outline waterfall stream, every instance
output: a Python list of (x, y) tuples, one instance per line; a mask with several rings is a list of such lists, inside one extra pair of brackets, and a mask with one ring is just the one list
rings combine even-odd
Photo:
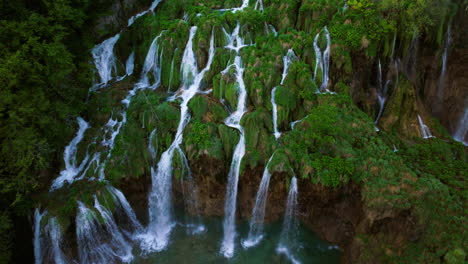
[(106, 208), (102, 206), (96, 196), (94, 196), (94, 205), (95, 209), (99, 212), (103, 220), (107, 230), (108, 234), (110, 235), (109, 244), (116, 256), (118, 256), (122, 262), (127, 263), (131, 262), (133, 258), (132, 250), (132, 246), (127, 242), (116, 223), (113, 217), (111, 212)]
[(284, 254), (292, 263), (297, 264), (302, 263), (294, 257), (294, 252), (297, 248), (298, 225), (298, 221), (296, 217), (297, 211), (297, 202), (298, 190), (297, 181), (296, 177), (293, 177), (290, 184), (290, 189), (288, 195), (285, 215), (284, 218), (280, 241), (277, 248), (277, 252), (280, 254)]
[(33, 242), (34, 248), (35, 264), (42, 264), (43, 262), (43, 240), (41, 232), (41, 221), (43, 217), (48, 213), (45, 210), (42, 214), (39, 209), (36, 209), (34, 215), (34, 238)]
[(180, 93), (177, 97), (181, 99), (180, 110), (180, 120), (174, 140), (167, 150), (161, 156), (156, 168), (151, 167), (152, 182), (152, 186), (149, 198), (149, 213), (150, 219), (147, 233), (142, 245), (144, 251), (160, 251), (166, 248), (169, 242), (169, 236), (175, 224), (173, 220), (172, 203), (172, 160), (174, 151), (178, 149), (183, 140), (183, 132), (190, 119), (188, 103), (198, 92), (205, 73), (209, 71), (214, 57), (214, 38), (213, 33), (211, 38), (209, 56), (206, 67), (198, 74), (197, 65), (193, 48), (193, 39), (197, 31), (197, 27), (193, 26), (190, 31), (190, 36), (185, 49), (181, 67), (183, 82)]
[(56, 217), (50, 217), (49, 219), (46, 227), (48, 231), (50, 243), (51, 243), (52, 247), (51, 252), (52, 250), (52, 257), (55, 263), (56, 264), (63, 264), (68, 263), (64, 254), (61, 248), (62, 240), (62, 233)]
[(420, 127), (421, 137), (425, 139), (432, 138), (434, 137), (431, 133), (430, 129), (425, 125), (420, 115), (418, 113), (418, 122)]
[(250, 227), (247, 239), (242, 241), (242, 246), (245, 248), (249, 248), (255, 246), (260, 243), (264, 236), (263, 232), (264, 226), (264, 221), (266, 205), (268, 196), (268, 192), (271, 175), (268, 169), (268, 167), (274, 155), (273, 153), (266, 165), (263, 174), (259, 188), (256, 196), (254, 208), (253, 208), (250, 222), (249, 227)]
[[(271, 95), (272, 113), (274, 133), (275, 138), (278, 139), (281, 135), (281, 133), (278, 128), (278, 121), (277, 106), (275, 96), (276, 91), (278, 87), (274, 87), (272, 90)], [(295, 61), (293, 60), (297, 60), (297, 57), (292, 49), (289, 49), (287, 53), (283, 58), (283, 69), (282, 78), (280, 84), (281, 85), (283, 85), (286, 78), (288, 74), (290, 65)]]
[(462, 143), (466, 146), (468, 146), (468, 141), (467, 137), (468, 133), (468, 107), (465, 107), (464, 111), (459, 120), (458, 125), (453, 136), (455, 140), (456, 140)]
[(117, 70), (116, 65), (116, 61), (114, 51), (114, 47), (120, 37), (120, 34), (118, 34), (104, 41), (100, 44), (95, 47), (92, 51), (92, 55), (94, 59), (94, 62), (100, 78), (100, 83), (96, 84), (92, 90), (97, 89), (107, 84), (113, 77), (116, 73)]
[(129, 28), (139, 17), (140, 17), (150, 12), (154, 12), (154, 11), (158, 5), (162, 0), (154, 0), (149, 9), (137, 14), (138, 15), (133, 16), (129, 19), (127, 24)]
[(78, 210), (76, 218), (76, 233), (79, 259), (81, 264), (98, 264), (113, 263), (117, 261), (116, 254), (106, 240), (104, 234), (105, 231), (102, 229), (101, 224), (95, 212), (85, 206), (82, 202), (78, 202)]
[(328, 89), (329, 77), (329, 71), (330, 53), (331, 41), (330, 34), (326, 26), (322, 29), (325, 34), (327, 45), (324, 51), (320, 49), (318, 41), (322, 31), (315, 36), (313, 45), (314, 47), (316, 57), (316, 61), (314, 73), (314, 80), (316, 80), (318, 69), (320, 69), (322, 73), (322, 83), (319, 89), (319, 92), (324, 92), (331, 93)]
[(65, 169), (61, 171), (59, 176), (53, 182), (49, 191), (53, 191), (60, 188), (67, 182), (70, 184), (74, 181), (74, 179), (83, 169), (89, 158), (88, 154), (81, 163), (77, 166), (76, 156), (77, 152), (78, 144), (83, 140), (84, 134), (89, 127), (89, 125), (86, 121), (79, 117), (78, 119), (79, 128), (75, 137), (71, 141), (64, 151), (64, 155)]
[(244, 69), (242, 63), (242, 59), (239, 52), (245, 46), (242, 39), (239, 35), (240, 27), (239, 22), (229, 37), (227, 48), (236, 52), (236, 56), (233, 64), (228, 66), (223, 72), (223, 74), (228, 72), (231, 67), (235, 67), (236, 73), (236, 82), (238, 86), (238, 101), (236, 111), (232, 113), (225, 121), (225, 124), (230, 127), (237, 129), (240, 133), (239, 141), (235, 148), (228, 176), (228, 180), (226, 192), (225, 209), (224, 208), (225, 218), (223, 224), (223, 238), (221, 246), (221, 254), (228, 258), (232, 257), (234, 255), (236, 231), (235, 222), (237, 196), (239, 175), (240, 171), (240, 166), (242, 159), (245, 154), (245, 139), (244, 130), (240, 123), (243, 116), (246, 111), (247, 92), (243, 78)]
[(439, 104), (441, 104), (443, 100), (444, 95), (444, 91), (446, 79), (447, 66), (448, 56), (450, 48), (450, 45), (452, 41), (451, 31), (451, 27), (449, 24), (446, 34), (446, 38), (444, 42), (444, 47), (442, 55), (442, 67), (441, 72), (438, 83), (437, 96), (439, 100)]

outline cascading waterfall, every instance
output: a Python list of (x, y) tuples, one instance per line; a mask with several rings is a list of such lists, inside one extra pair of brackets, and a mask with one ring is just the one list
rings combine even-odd
[(237, 13), (235, 12), (241, 11), (248, 7), (249, 1), (250, 0), (242, 0), (242, 3), (240, 7), (233, 8), (229, 9), (220, 9), (220, 11), (231, 11), (233, 13)]
[(246, 111), (246, 105), (247, 93), (243, 77), (244, 69), (242, 65), (242, 59), (239, 53), (240, 49), (247, 46), (243, 44), (243, 40), (239, 35), (240, 27), (239, 22), (229, 38), (229, 42), (226, 48), (236, 52), (236, 56), (233, 65), (229, 65), (223, 72), (223, 74), (228, 72), (231, 67), (235, 67), (236, 71), (236, 82), (238, 86), (238, 98), (237, 109), (225, 120), (225, 124), (230, 127), (237, 129), (240, 133), (240, 138), (233, 155), (229, 173), (226, 193), (225, 210), (225, 218), (223, 224), (223, 238), (221, 248), (221, 252), (225, 257), (229, 258), (233, 256), (235, 246), (234, 242), (236, 235), (235, 221), (236, 207), (236, 203), (241, 160), (245, 154), (245, 139), (244, 130), (240, 123), (243, 116)]
[[(140, 81), (136, 85), (137, 87), (154, 89), (158, 87), (160, 83), (161, 77), (161, 68), (158, 66), (162, 64), (158, 55), (159, 48), (158, 41), (164, 32), (164, 31), (154, 39), (150, 47), (144, 62), (143, 68)], [(153, 84), (150, 84), (150, 80), (148, 76), (151, 72), (154, 80)]]
[[(174, 69), (175, 56), (173, 56), (171, 64), (171, 68), (170, 73), (168, 89), (168, 93), (170, 93), (172, 88), (173, 75)], [(179, 49), (177, 47), (174, 53)]]
[(430, 129), (425, 125), (420, 115), (418, 113), (418, 120), (420, 128), (421, 136), (425, 139), (432, 138), (434, 137), (431, 133)]
[(378, 68), (378, 89), (377, 94), (378, 98), (379, 110), (378, 114), (374, 122), (375, 125), (377, 125), (383, 113), (385, 105), (387, 99), (388, 85), (390, 84), (390, 80), (385, 81), (387, 82), (383, 86), (383, 81), (382, 68), (380, 60), (379, 59)]
[(157, 151), (153, 144), (157, 135), (156, 136), (157, 129), (154, 129), (151, 133), (148, 140), (148, 149), (151, 155), (153, 162), (155, 161), (157, 155)]
[[(183, 167), (182, 176), (180, 179), (181, 183), (184, 202), (186, 210), (186, 225), (185, 223), (187, 234), (199, 234), (205, 231), (206, 229), (201, 220), (200, 215), (198, 203), (198, 197), (196, 185), (191, 172), (188, 161), (184, 153), (180, 147), (178, 147), (177, 150)], [(188, 212), (192, 211), (193, 216), (190, 216)]]
[(283, 58), (283, 69), (282, 78), (280, 84), (281, 85), (283, 85), (286, 78), (288, 74), (290, 65), (296, 60), (298, 59), (293, 50), (294, 49), (289, 49), (287, 53)]
[(100, 82), (91, 89), (94, 90), (99, 88), (105, 85), (112, 79), (112, 75), (116, 73), (117, 69), (116, 68), (116, 64), (114, 51), (114, 47), (120, 37), (120, 34), (118, 34), (104, 41), (100, 44), (95, 47), (92, 51), (92, 55), (94, 59), (94, 63), (100, 77)]
[[(142, 76), (140, 82), (136, 84), (132, 90), (128, 92), (127, 97), (121, 102), (124, 104), (124, 108), (120, 114), (121, 120), (115, 120), (111, 117), (103, 128), (104, 132), (103, 141), (102, 139), (101, 145), (107, 147), (108, 150), (106, 158), (103, 163), (99, 163), (99, 180), (105, 180), (104, 170), (107, 162), (111, 156), (114, 146), (116, 137), (120, 134), (121, 129), (127, 121), (127, 110), (134, 95), (136, 95), (137, 91), (145, 89), (155, 89), (160, 86), (161, 60), (157, 57), (158, 46), (157, 41), (162, 36), (163, 32), (161, 34), (155, 38), (148, 52), (143, 68)], [(150, 84), (147, 74), (153, 71), (154, 83)]]
[(259, 188), (256, 196), (255, 205), (253, 209), (249, 227), (250, 227), (247, 239), (241, 242), (244, 248), (249, 248), (257, 245), (260, 243), (264, 236), (263, 232), (264, 228), (264, 219), (267, 200), (268, 196), (268, 192), (271, 175), (268, 169), (268, 167), (274, 155), (273, 153), (266, 165), (263, 174)]
[[(288, 73), (290, 65), (292, 64), (294, 60), (297, 60), (297, 57), (292, 49), (289, 49), (287, 53), (283, 58), (283, 69), (282, 78), (280, 84), (281, 85), (283, 85)], [(277, 140), (281, 135), (281, 131), (280, 133), (278, 127), (277, 106), (275, 98), (275, 94), (278, 87), (274, 87), (272, 90), (271, 95), (272, 110), (273, 118), (274, 135)]]
[(318, 33), (315, 37), (313, 45), (314, 47), (316, 57), (316, 61), (314, 73), (314, 80), (316, 80), (318, 69), (320, 69), (322, 73), (322, 83), (320, 87), (319, 92), (326, 92), (331, 93), (328, 89), (329, 75), (329, 67), (330, 53), (331, 41), (330, 34), (326, 26), (325, 26), (323, 30), (325, 34), (327, 45), (324, 51), (322, 52), (318, 44), (319, 38), (322, 31)]
[(129, 57), (126, 62), (126, 75), (128, 76), (132, 75), (134, 70), (135, 56), (135, 52), (133, 51), (129, 56)]
[(468, 146), (467, 134), (468, 132), (468, 108), (465, 108), (463, 114), (462, 114), (457, 127), (453, 136), (455, 140), (460, 142), (464, 144), (466, 146)]
[(43, 217), (47, 214), (47, 210), (42, 213), (40, 211), (37, 207), (34, 214), (34, 238), (33, 242), (34, 246), (34, 250), (35, 264), (42, 264), (43, 262), (43, 239), (41, 235), (41, 221)]
[(100, 204), (96, 196), (94, 196), (94, 205), (95, 209), (99, 212), (103, 220), (106, 227), (107, 231), (111, 238), (108, 243), (111, 248), (112, 248), (115, 255), (120, 258), (121, 261), (125, 263), (131, 262), (133, 258), (132, 249), (131, 245), (126, 241), (122, 234), (113, 217), (111, 212)]
[(263, 3), (262, 0), (257, 0), (255, 5), (254, 9), (257, 10), (263, 11), (264, 9)]
[(76, 218), (76, 232), (78, 248), (78, 252), (80, 263), (85, 264), (103, 264), (116, 262), (116, 255), (115, 253), (105, 239), (104, 233), (99, 220), (95, 212), (85, 206), (82, 202), (78, 201), (78, 210)]
[(131, 17), (128, 21), (128, 27), (129, 27), (140, 17), (150, 12), (154, 12), (154, 11), (158, 5), (162, 0), (154, 0), (152, 4), (149, 9), (142, 12), (136, 15)]
[(117, 205), (118, 205), (128, 220), (129, 224), (130, 225), (128, 230), (125, 230), (130, 237), (130, 233), (135, 240), (136, 235), (140, 235), (143, 231), (143, 228), (141, 224), (138, 220), (134, 211), (125, 197), (121, 191), (111, 186), (108, 186), (107, 189), (112, 196)]
[(297, 264), (302, 263), (298, 260), (297, 260), (292, 251), (297, 247), (297, 242), (298, 222), (296, 217), (297, 209), (297, 201), (298, 191), (297, 180), (294, 176), (291, 181), (289, 193), (288, 195), (286, 209), (280, 241), (276, 250), (280, 254), (284, 254), (292, 263)]
[(64, 155), (65, 169), (61, 171), (60, 176), (55, 179), (52, 184), (50, 191), (53, 191), (63, 186), (66, 181), (70, 184), (73, 182), (75, 177), (82, 171), (88, 160), (89, 156), (87, 155), (81, 163), (77, 166), (76, 156), (77, 152), (77, 148), (78, 144), (83, 140), (84, 134), (89, 127), (89, 124), (83, 119), (79, 117), (77, 119), (79, 127), (75, 137), (71, 141), (64, 151)]
[[(92, 159), (88, 164), (89, 158), (88, 154), (77, 168), (76, 166), (76, 148), (83, 138), (83, 134), (89, 126), (83, 119), (78, 118), (80, 128), (76, 136), (66, 148), (64, 156), (66, 167), (61, 173), (59, 177), (53, 181), (50, 191), (53, 191), (62, 187), (65, 181), (69, 183), (83, 178), (92, 164), (96, 164), (99, 169), (99, 180), (104, 180), (105, 176), (104, 171), (106, 163), (109, 158), (114, 147), (115, 139), (119, 134), (122, 127), (127, 122), (126, 111), (130, 104), (131, 100), (138, 90), (145, 89), (155, 89), (160, 85), (160, 62), (156, 55), (158, 48), (157, 41), (162, 33), (153, 41), (153, 42), (148, 52), (143, 69), (142, 80), (127, 94), (126, 98), (122, 101), (124, 108), (120, 114), (120, 121), (111, 116), (107, 123), (102, 127), (103, 135), (100, 144), (107, 149), (107, 155), (103, 163), (100, 159), (101, 155), (100, 151), (94, 154)], [(150, 86), (147, 74), (152, 71), (154, 72), (155, 83)], [(90, 144), (96, 144), (94, 142)]]
[(276, 38), (278, 34), (276, 29), (273, 25), (269, 24), (265, 24), (266, 26), (266, 30), (268, 35), (270, 32), (273, 33)]
[(68, 262), (66, 259), (64, 254), (60, 246), (62, 242), (62, 234), (57, 220), (56, 217), (50, 217), (48, 221), (48, 223), (46, 227), (48, 231), (49, 237), (49, 239), (52, 245), (52, 256), (55, 263), (56, 264), (64, 264)]
[(142, 244), (143, 250), (147, 252), (152, 251), (160, 251), (166, 248), (168, 244), (170, 234), (174, 225), (172, 213), (172, 158), (175, 151), (183, 141), (183, 132), (190, 118), (188, 103), (198, 92), (205, 73), (209, 71), (214, 57), (214, 37), (212, 33), (210, 44), (209, 57), (206, 67), (198, 74), (197, 64), (193, 50), (193, 39), (198, 28), (194, 26), (190, 31), (190, 36), (183, 57), (181, 68), (183, 79), (183, 84), (178, 98), (182, 99), (180, 107), (180, 120), (174, 140), (170, 146), (161, 156), (160, 160), (157, 165), (157, 169), (151, 168), (152, 176), (152, 188), (149, 197), (149, 212), (150, 220), (146, 236)]
[(275, 98), (275, 94), (278, 87), (275, 87), (272, 89), (271, 96), (272, 109), (273, 121), (274, 135), (277, 140), (281, 135), (281, 132), (279, 132), (278, 125), (278, 121), (277, 106)]
[(446, 79), (447, 65), (448, 56), (451, 42), (452, 41), (451, 36), (451, 26), (449, 25), (447, 30), (445, 44), (444, 42), (444, 47), (442, 57), (442, 67), (441, 72), (438, 83), (438, 91), (437, 97), (438, 95), (439, 102), (443, 100), (445, 84)]

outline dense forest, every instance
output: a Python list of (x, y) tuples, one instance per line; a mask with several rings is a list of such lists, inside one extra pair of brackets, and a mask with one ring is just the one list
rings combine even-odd
[[(0, 0), (0, 263), (59, 263), (56, 251), (69, 263), (75, 260), (81, 263), (145, 263), (138, 259), (118, 258), (117, 249), (106, 258), (83, 251), (81, 240), (91, 239), (78, 227), (96, 215), (96, 230), (106, 230), (108, 236), (95, 245), (116, 243), (115, 230), (122, 229), (118, 238), (148, 255), (160, 249), (142, 240), (129, 238), (117, 216), (120, 203), (138, 228), (158, 234), (161, 218), (170, 215), (169, 222), (174, 222), (179, 209), (189, 216), (224, 218), (224, 245), (231, 211), (233, 222), (252, 219), (264, 177), (268, 176), (262, 222), (300, 220), (302, 233), (312, 231), (322, 240), (339, 246), (341, 263), (464, 263), (467, 258), (466, 211), (468, 163), (467, 139), (468, 75), (467, 0), (166, 0), (160, 1), (128, 0), (124, 1), (102, 0)], [(51, 222), (56, 220), (62, 244), (43, 251), (36, 243), (52, 240)], [(298, 198), (296, 211), (290, 211), (294, 188)], [(242, 253), (236, 253), (238, 263), (245, 263)], [(195, 196), (188, 195), (186, 188), (194, 190)], [(227, 202), (232, 194), (234, 206)], [(116, 225), (108, 224), (114, 216)], [(206, 263), (220, 263), (206, 258)]]

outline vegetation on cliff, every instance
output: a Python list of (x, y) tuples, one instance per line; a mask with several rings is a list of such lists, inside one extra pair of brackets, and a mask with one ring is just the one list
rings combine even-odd
[[(150, 174), (150, 165), (155, 162), (148, 151), (149, 136), (154, 130), (157, 136), (149, 143), (156, 147), (156, 161), (173, 140), (180, 116), (177, 101), (166, 100), (179, 88), (181, 59), (191, 23), (199, 27), (194, 43), (199, 69), (206, 63), (210, 36), (214, 34), (216, 49), (213, 64), (203, 81), (204, 93), (196, 95), (189, 104), (191, 120), (184, 133), (183, 148), (191, 165), (214, 159), (228, 169), (232, 154), (239, 137), (238, 131), (224, 125), (224, 120), (236, 105), (238, 88), (231, 71), (222, 72), (235, 57), (221, 48), (227, 44), (223, 30), (231, 31), (239, 20), (246, 43), (256, 43), (241, 50), (245, 71), (244, 76), (248, 97), (248, 110), (241, 122), (246, 134), (246, 154), (242, 162), (241, 172), (265, 166), (270, 156), (277, 152), (269, 167), (271, 172), (300, 178), (328, 188), (338, 188), (348, 184), (357, 184), (361, 193), (368, 227), (356, 227), (355, 245), (361, 245), (361, 254), (355, 259), (356, 263), (462, 263), (465, 257), (466, 241), (464, 207), (466, 200), (467, 153), (464, 146), (453, 141), (436, 119), (429, 122), (438, 138), (426, 140), (420, 139), (415, 116), (417, 111), (426, 112), (418, 103), (417, 87), (408, 69), (396, 69), (398, 76), (377, 133), (373, 120), (376, 114), (375, 102), (369, 102), (369, 83), (375, 82), (375, 70), (361, 69), (373, 65), (379, 60), (390, 65), (395, 57), (406, 58), (416, 38), (436, 51), (440, 46), (448, 23), (463, 6), (461, 2), (430, 0), (349, 0), (345, 7), (342, 0), (264, 0), (265, 11), (253, 10), (253, 4), (243, 12), (234, 13), (211, 10), (238, 6), (238, 1), (205, 0), (164, 1), (158, 8), (157, 16), (145, 15), (122, 32), (115, 49), (119, 74), (131, 52), (135, 52), (135, 73), (141, 72), (148, 49), (155, 37), (161, 33), (161, 86), (155, 91), (143, 91), (135, 95), (127, 111), (127, 121), (118, 135), (109, 160), (105, 166), (106, 179), (117, 187), (127, 180), (146, 180)], [(74, 119), (78, 115), (86, 116), (92, 127), (84, 141), (89, 143), (108, 118), (122, 108), (121, 102), (139, 76), (130, 76), (95, 93), (87, 94), (93, 78), (88, 53), (93, 41), (87, 23), (92, 23), (103, 13), (104, 2), (75, 1), (43, 1), (39, 4), (22, 1), (0, 2), (0, 143), (0, 186), (2, 210), (0, 214), (0, 262), (10, 260), (12, 215), (26, 215), (34, 205), (33, 197), (46, 204), (59, 216), (60, 223), (68, 229), (78, 199), (91, 203), (93, 191), (105, 194), (104, 185), (94, 182), (87, 184), (79, 181), (52, 196), (46, 195), (51, 179), (59, 172), (63, 149), (75, 131)], [(314, 78), (315, 65), (314, 38), (326, 25), (332, 37), (330, 87), (337, 94), (320, 94), (321, 72)], [(379, 230), (388, 219), (401, 219), (411, 233), (399, 236), (390, 230)], [(275, 100), (278, 106), (278, 128), (283, 134), (278, 141), (273, 136), (271, 90), (276, 87)], [(291, 47), (299, 59), (292, 63), (286, 80), (280, 85), (284, 56)], [(322, 35), (318, 40), (319, 48), (325, 48), (326, 40)], [(175, 154), (174, 167), (181, 168), (180, 157)], [(367, 83), (354, 82), (358, 78), (366, 79)], [(288, 184), (289, 177), (280, 179)], [(82, 146), (79, 155), (87, 151)], [(278, 31), (276, 36), (269, 24)]]

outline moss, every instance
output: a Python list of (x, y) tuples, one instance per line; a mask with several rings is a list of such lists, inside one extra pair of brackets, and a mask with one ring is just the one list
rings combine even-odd
[(235, 147), (239, 140), (239, 136), (238, 131), (234, 129), (227, 126), (223, 124), (219, 124), (217, 127), (219, 136), (223, 145), (224, 152), (224, 156), (226, 161), (230, 160), (231, 157)]

